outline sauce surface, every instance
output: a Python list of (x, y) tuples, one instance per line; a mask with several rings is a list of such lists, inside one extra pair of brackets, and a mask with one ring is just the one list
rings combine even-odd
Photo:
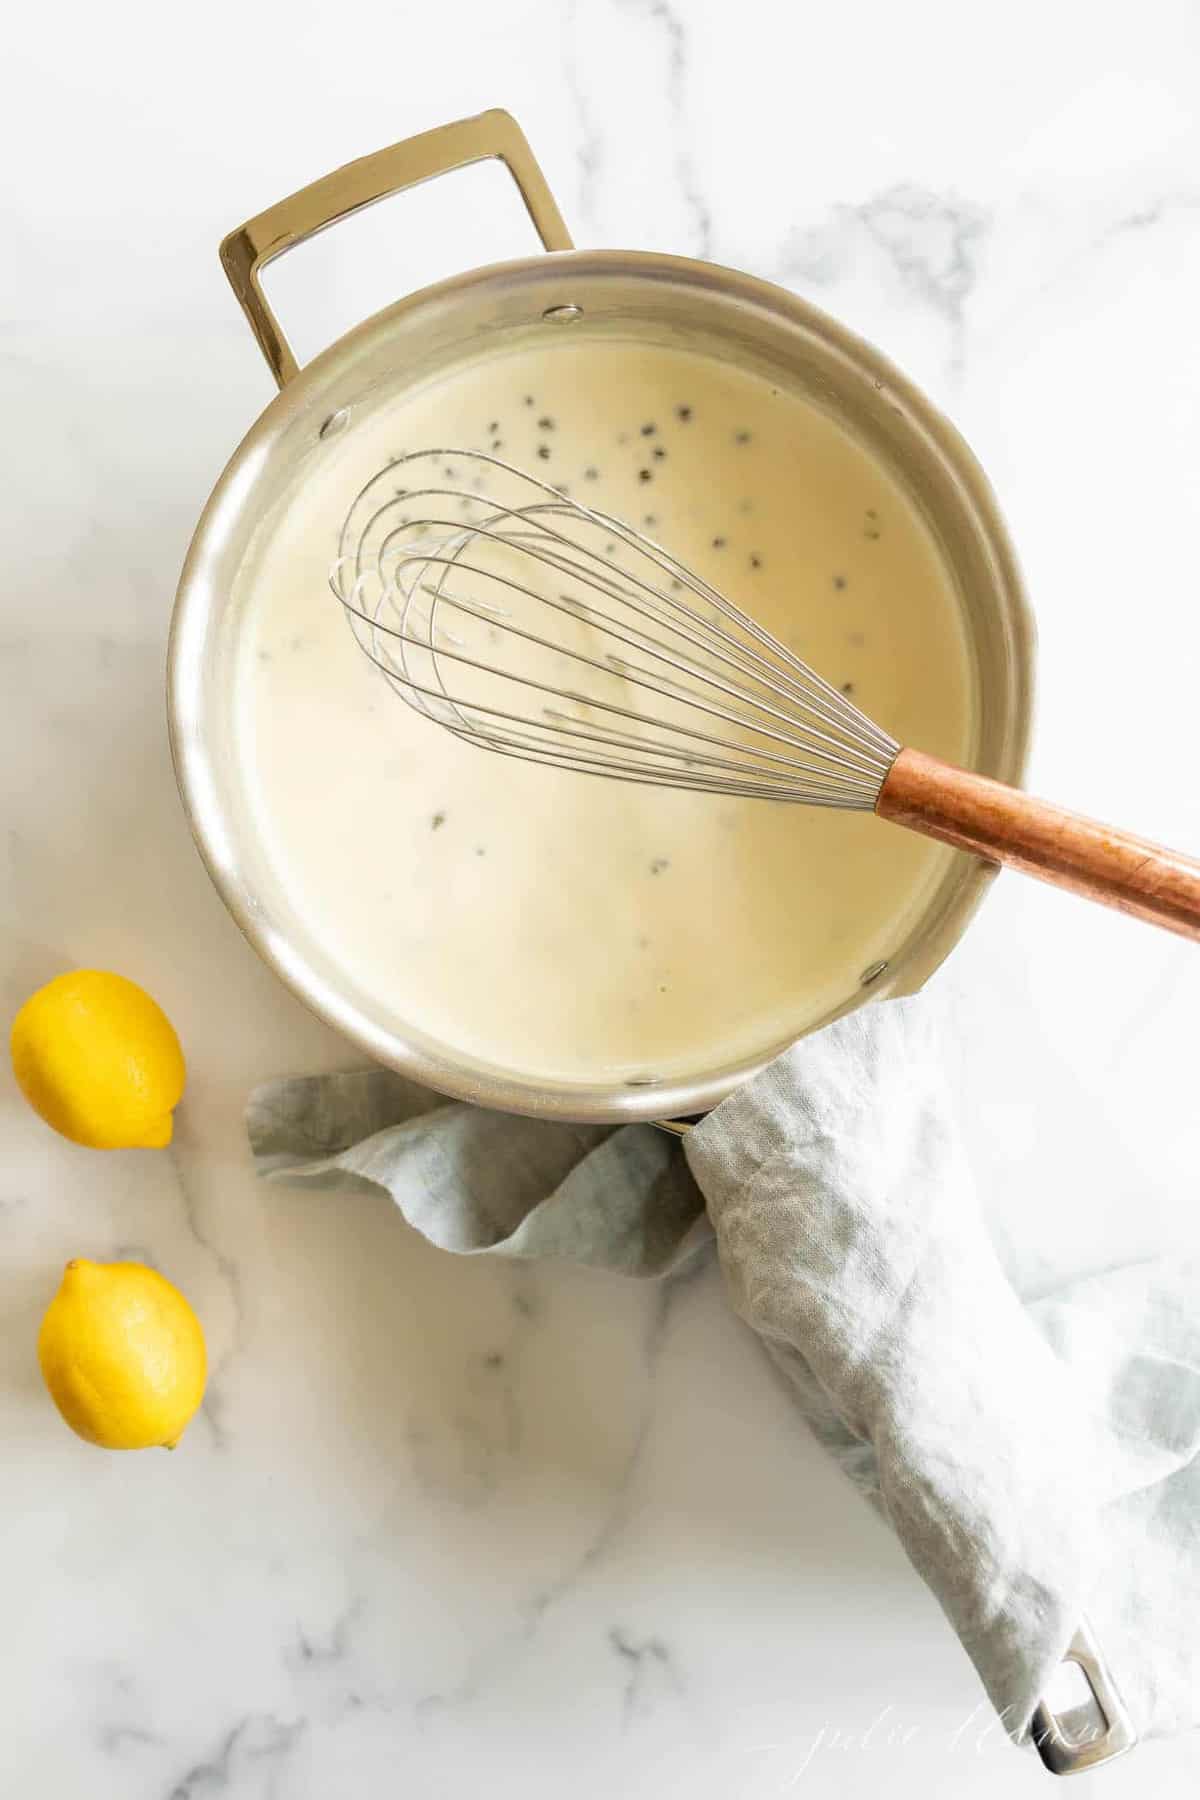
[(291, 904), (326, 955), (405, 1024), (491, 1065), (531, 1077), (584, 1083), (678, 1076), (769, 1053), (844, 1002), (867, 967), (894, 952), (949, 854), (874, 818), (723, 796), (654, 790), (521, 763), (462, 743), (403, 704), (358, 648), (327, 581), (342, 521), (359, 487), (394, 456), (442, 444), (493, 452), (642, 529), (765, 625), (900, 741), (961, 761), (971, 749), (971, 678), (956, 593), (932, 535), (898, 485), (832, 418), (762, 377), (692, 351), (572, 333), (569, 339), (462, 366), (328, 441), (299, 498), (270, 522), (242, 576), (235, 725), (256, 827)]

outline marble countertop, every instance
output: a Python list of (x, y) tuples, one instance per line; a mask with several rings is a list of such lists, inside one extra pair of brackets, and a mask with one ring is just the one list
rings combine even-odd
[[(1021, 1795), (1050, 1779), (1001, 1738), (963, 1654), (899, 1550), (806, 1437), (707, 1264), (659, 1289), (559, 1268), (505, 1268), (436, 1253), (378, 1202), (258, 1188), (249, 1172), (240, 1108), (255, 1079), (354, 1060), (255, 960), (207, 883), (176, 800), (162, 716), (164, 647), (172, 589), (207, 489), (272, 388), (215, 260), (224, 231), (312, 177), (411, 132), (499, 103), (524, 124), (579, 243), (663, 248), (747, 268), (813, 298), (876, 341), (946, 407), (990, 469), (1020, 548), (1042, 629), (1036, 784), (1173, 842), (1200, 843), (1192, 716), (1200, 635), (1194, 555), (1200, 488), (1200, 17), (1183, 0), (965, 8), (944, 0), (823, 8), (760, 0), (468, 0), (416, 13), (375, 1), (211, 3), (194, 16), (132, 0), (102, 9), (26, 7), (8, 36), (0, 304), (4, 569), (0, 642), (5, 1009), (65, 965), (113, 966), (149, 986), (182, 1030), (192, 1079), (170, 1153), (93, 1155), (51, 1137), (2, 1078), (0, 1393), (3, 1436), (0, 1792), (55, 1800), (310, 1800), (343, 1794), (718, 1797)], [(1003, 883), (943, 977), (972, 1149), (1003, 1253), (1024, 1282), (1049, 1287), (1062, 1269), (1194, 1241), (1200, 1113), (1195, 1104), (1195, 951), (1014, 881)], [(176, 1456), (102, 1456), (66, 1433), (41, 1390), (33, 1346), (38, 1319), (69, 1255), (143, 1255), (176, 1279), (203, 1314), (214, 1364), (206, 1408)], [(384, 301), (439, 274), (532, 246), (528, 226), (494, 168), (402, 198), (291, 257), (271, 287), (303, 354)], [(1200, 1743), (1181, 1739), (1078, 1782), (1078, 1793), (1194, 1795)]]

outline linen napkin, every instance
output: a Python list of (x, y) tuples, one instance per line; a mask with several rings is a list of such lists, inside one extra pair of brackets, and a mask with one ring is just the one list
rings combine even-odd
[(522, 1119), (445, 1101), (383, 1070), (272, 1081), (252, 1094), (246, 1119), (258, 1170), (268, 1181), (388, 1192), (407, 1221), (451, 1252), (568, 1258), (640, 1277), (667, 1274), (714, 1233), (730, 1298), (784, 1376), (808, 1425), (858, 1489), (885, 1516), (957, 1632), (1006, 1728), (1020, 1739), (1081, 1621), (1088, 1621), (1138, 1731), (1173, 1732), (1200, 1720), (1200, 1264), (1150, 1261), (1089, 1277), (1026, 1306), (1007, 1280), (990, 1244), (949, 1103), (927, 1009), (918, 1001), (875, 1003), (794, 1046), (677, 1141), (649, 1126), (587, 1127)]

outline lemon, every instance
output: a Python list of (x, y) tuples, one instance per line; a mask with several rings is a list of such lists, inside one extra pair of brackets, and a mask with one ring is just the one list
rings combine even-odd
[(184, 1088), (185, 1066), (179, 1040), (158, 1004), (134, 982), (109, 972), (83, 969), (61, 974), (32, 995), (17, 1014), (11, 1033), (12, 1062), (18, 1083), (31, 1105), (49, 1125), (72, 1141), (92, 1148), (161, 1147), (172, 1141), (173, 1113)]
[(185, 1297), (157, 1271), (133, 1262), (98, 1263), (76, 1258), (67, 1264), (61, 1285), (44, 1316), (38, 1336), (38, 1355), (46, 1385), (66, 1423), (83, 1439), (109, 1449), (173, 1448), (203, 1399), (207, 1368), (205, 1342), (199, 1321)]

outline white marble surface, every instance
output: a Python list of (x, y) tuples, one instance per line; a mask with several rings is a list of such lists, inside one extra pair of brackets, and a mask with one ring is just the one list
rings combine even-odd
[[(2, 1077), (0, 1408), (3, 1420), (0, 1792), (57, 1800), (310, 1800), (341, 1794), (725, 1797), (1022, 1794), (1049, 1779), (990, 1728), (971, 1669), (894, 1545), (802, 1434), (708, 1267), (659, 1292), (557, 1268), (518, 1271), (436, 1254), (379, 1205), (258, 1189), (248, 1171), (239, 1108), (255, 1078), (348, 1060), (244, 946), (206, 881), (176, 803), (163, 726), (163, 652), (171, 594), (193, 520), (222, 463), (271, 390), (214, 257), (222, 232), (307, 179), (409, 132), (497, 103), (523, 121), (580, 243), (659, 247), (737, 264), (811, 295), (880, 343), (951, 411), (992, 472), (1021, 550), (1042, 626), (1039, 785), (1184, 844), (1200, 842), (1193, 734), (1200, 471), (1200, 18), (1189, 1), (810, 6), (806, 0), (464, 0), (415, 13), (374, 0), (169, 7), (64, 3), (22, 10), (6, 35), (0, 293), (4, 577), (0, 647), (5, 1007), (66, 964), (109, 964), (147, 983), (181, 1027), (192, 1074), (172, 1152), (94, 1156), (50, 1137)], [(1195, 952), (1014, 882), (1004, 883), (946, 974), (975, 1160), (1008, 1258), (1031, 1280), (1194, 1237), (1200, 1116), (1195, 1104)], [(39, 1387), (33, 1335), (64, 1259), (74, 1254), (148, 1256), (189, 1292), (208, 1327), (215, 1371), (205, 1412), (176, 1456), (103, 1456), (67, 1435)], [(307, 348), (415, 282), (528, 244), (522, 220), (461, 177), (322, 240), (274, 289)], [(1200, 1743), (1151, 1744), (1075, 1791), (1194, 1795)]]

